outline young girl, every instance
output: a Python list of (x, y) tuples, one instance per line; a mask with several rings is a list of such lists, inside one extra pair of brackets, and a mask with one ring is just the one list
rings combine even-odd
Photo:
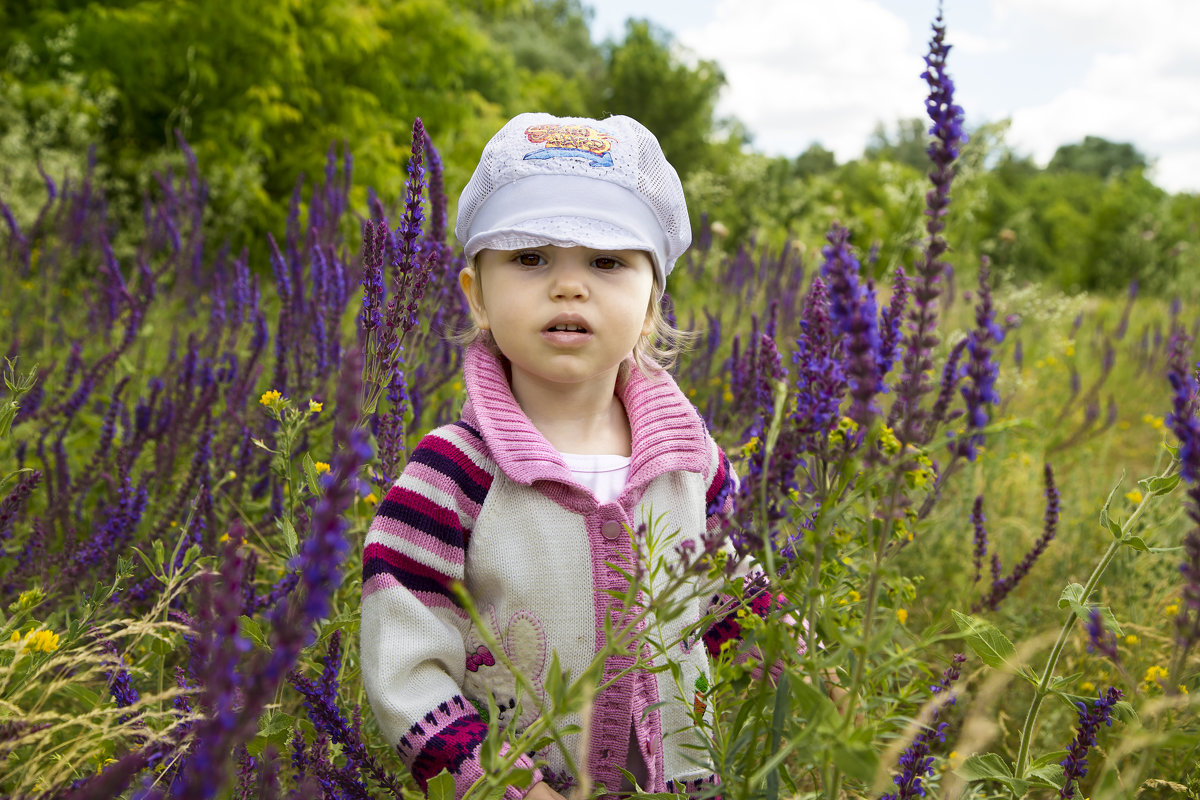
[[(541, 689), (555, 653), (562, 671), (579, 676), (604, 644), (605, 617), (619, 621), (622, 610), (610, 593), (626, 589), (626, 580), (608, 565), (633, 558), (630, 531), (654, 514), (662, 531), (676, 531), (661, 549), (674, 557), (674, 545), (699, 538), (727, 508), (734, 480), (728, 461), (672, 378), (657, 364), (675, 334), (658, 310), (667, 277), (692, 238), (680, 180), (652, 134), (635, 120), (618, 116), (597, 120), (522, 114), (511, 120), (489, 142), (460, 200), (456, 230), (469, 264), (458, 276), (477, 331), (465, 354), (464, 377), (467, 399), (459, 421), (426, 434), (377, 511), (364, 550), (361, 654), (364, 683), (378, 722), (422, 787), (445, 768), (455, 777), (458, 798), (482, 773), (478, 749), (488, 729), (479, 712), (493, 696), (503, 724), (520, 731), (533, 720), (535, 702), (517, 703), (517, 683), (460, 606), (450, 584), (464, 584), (496, 644)], [(594, 699), (587, 752), (578, 766), (609, 793), (632, 788), (620, 769), (629, 770), (644, 791), (698, 793), (715, 783), (693, 716), (702, 706), (681, 695), (670, 671), (628, 673)], [(664, 642), (680, 641), (667, 656), (681, 666), (683, 687), (707, 685), (707, 650), (715, 652), (738, 628), (732, 620), (709, 629), (702, 646), (680, 633), (700, 620), (718, 600), (716, 586), (698, 586), (704, 593), (685, 616), (660, 625)], [(556, 747), (522, 756), (517, 766), (536, 769), (532, 789), (510, 788), (507, 797), (556, 798), (577, 782)], [(605, 682), (633, 663), (633, 654), (605, 662)]]

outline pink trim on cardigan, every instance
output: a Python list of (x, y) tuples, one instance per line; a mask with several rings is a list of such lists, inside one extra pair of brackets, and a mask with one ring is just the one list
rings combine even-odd
[[(561, 456), (529, 420), (513, 397), (503, 363), (484, 344), (477, 342), (467, 348), (464, 358), (464, 380), (469, 398), (463, 411), (463, 419), (479, 430), (499, 468), (511, 479), (525, 486), (540, 480), (548, 480), (578, 486)], [(655, 380), (643, 375), (631, 362), (630, 377), (616, 388), (630, 421), (633, 443), (630, 475), (627, 487), (643, 486), (658, 476), (675, 470), (704, 474), (709, 469), (706, 431), (702, 420), (672, 379)]]

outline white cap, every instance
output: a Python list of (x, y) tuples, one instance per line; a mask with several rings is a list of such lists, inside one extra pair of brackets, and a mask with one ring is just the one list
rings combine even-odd
[(460, 197), (455, 233), (469, 259), (485, 248), (509, 250), (547, 245), (648, 251), (652, 255), (659, 293), (678, 258), (691, 243), (691, 230), (681, 182), (653, 134), (635, 119), (616, 115), (600, 121), (584, 118), (561, 118), (543, 113), (523, 113), (510, 120), (485, 146), (478, 166)]

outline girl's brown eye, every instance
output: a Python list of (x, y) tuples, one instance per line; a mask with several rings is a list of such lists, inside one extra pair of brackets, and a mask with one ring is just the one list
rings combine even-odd
[(522, 253), (517, 256), (518, 263), (524, 266), (531, 267), (540, 265), (541, 257), (538, 253), (528, 252), (526, 253)]
[(608, 271), (616, 268), (621, 264), (616, 259), (609, 257), (599, 257), (593, 262), (596, 267), (601, 270)]

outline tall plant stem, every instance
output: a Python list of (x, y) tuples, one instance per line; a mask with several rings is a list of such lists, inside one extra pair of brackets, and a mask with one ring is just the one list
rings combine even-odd
[[(1063, 625), (1045, 666), (1029, 708), (1022, 731), (1020, 745), (1014, 771), (1017, 777), (1023, 777), (1027, 765), (1034, 729), (1041, 704), (1049, 693), (1049, 687), (1054, 675), (1057, 664), (1072, 629), (1078, 617), (1073, 608)], [(1121, 536), (1114, 539), (1093, 571), (1083, 590), (1080, 602), (1085, 605), (1113, 559), (1122, 546), (1124, 538), (1143, 511), (1152, 494), (1148, 493), (1121, 528)]]

